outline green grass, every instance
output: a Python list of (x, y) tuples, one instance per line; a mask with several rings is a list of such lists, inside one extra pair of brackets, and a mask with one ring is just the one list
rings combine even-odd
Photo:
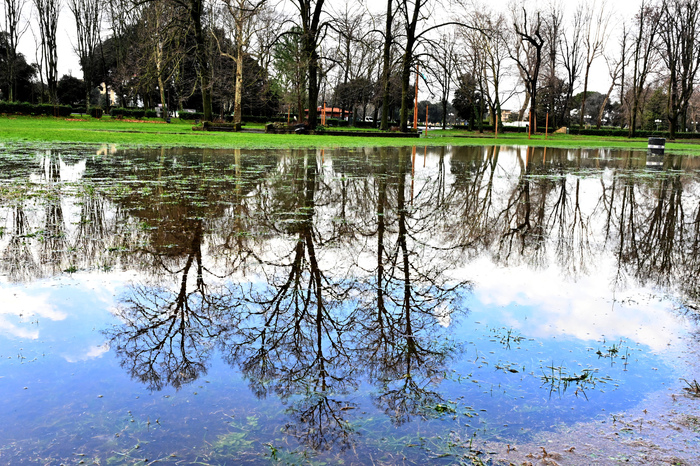
[[(126, 122), (109, 118), (95, 119), (88, 117), (69, 119), (45, 117), (0, 116), (0, 142), (50, 142), (104, 144), (116, 144), (122, 146), (173, 146), (235, 148), (316, 147), (330, 148), (339, 147), (412, 146), (485, 145), (523, 145), (568, 148), (602, 148), (647, 149), (647, 139), (636, 139), (558, 134), (546, 136), (539, 134), (528, 139), (527, 135), (520, 133), (499, 134), (497, 140), (492, 133), (480, 133), (456, 130), (438, 130), (430, 131), (427, 138), (422, 135), (420, 139), (382, 138), (368, 138), (347, 136), (301, 135), (294, 134), (284, 135), (237, 133), (224, 133), (192, 131), (193, 122), (174, 119), (172, 124), (165, 124), (155, 118), (141, 122)], [(700, 144), (680, 141), (667, 144), (667, 153), (700, 155)], [(250, 128), (262, 125), (245, 125)]]

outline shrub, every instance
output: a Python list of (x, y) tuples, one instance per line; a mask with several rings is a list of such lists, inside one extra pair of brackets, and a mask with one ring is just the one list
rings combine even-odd
[(370, 121), (363, 121), (359, 120), (354, 122), (354, 127), (359, 128), (373, 128), (378, 127), (379, 123), (378, 121), (376, 125), (374, 122)]
[[(243, 115), (242, 122), (253, 123), (258, 123), (281, 122), (286, 122), (287, 119), (286, 115), (282, 116), (274, 116), (270, 117), (266, 116), (256, 116), (248, 115), (250, 116)], [(231, 121), (233, 121), (232, 118), (231, 116)]]
[(345, 127), (349, 126), (349, 121), (336, 118), (327, 118), (326, 121), (326, 126), (333, 127)]
[(73, 111), (72, 107), (68, 105), (59, 105), (55, 106), (51, 104), (42, 104), (36, 105), (25, 102), (12, 102), (0, 101), (0, 113), (14, 114), (31, 115), (61, 116), (65, 117), (70, 115)]
[(180, 112), (178, 117), (182, 120), (194, 120), (199, 119), (199, 120), (203, 119), (204, 114), (200, 112), (189, 113), (185, 112)]
[(113, 117), (131, 118), (136, 119), (141, 119), (145, 116), (146, 110), (142, 108), (122, 108), (116, 107), (111, 109), (110, 114)]

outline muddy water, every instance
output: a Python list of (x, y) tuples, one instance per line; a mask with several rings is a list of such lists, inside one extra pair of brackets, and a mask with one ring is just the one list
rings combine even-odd
[(0, 462), (129, 464), (143, 462), (222, 464), (250, 462), (379, 464), (530, 461), (590, 464), (623, 461), (689, 462), (698, 455), (698, 402), (689, 390), (698, 375), (696, 350), (700, 256), (700, 160), (671, 157), (649, 160), (644, 152), (499, 147), (331, 150), (117, 150), (113, 148), (8, 146), (0, 148), (0, 419)]

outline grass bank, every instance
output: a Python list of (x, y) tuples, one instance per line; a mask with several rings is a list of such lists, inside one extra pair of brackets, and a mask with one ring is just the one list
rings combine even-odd
[[(192, 131), (192, 122), (175, 120), (170, 125), (156, 119), (137, 122), (110, 119), (36, 117), (0, 116), (0, 142), (23, 142), (114, 144), (121, 146), (163, 146), (264, 148), (341, 147), (398, 146), (428, 145), (433, 146), (498, 145), (523, 145), (568, 148), (607, 148), (646, 149), (648, 140), (610, 137), (583, 136), (560, 134), (546, 136), (538, 134), (529, 139), (526, 135), (519, 133), (500, 134), (496, 140), (492, 133), (479, 133), (455, 130), (434, 130), (419, 139), (369, 138), (345, 136), (301, 135), (294, 134), (282, 135), (243, 133), (223, 133)], [(700, 155), (700, 143), (688, 141), (667, 142), (667, 152)]]

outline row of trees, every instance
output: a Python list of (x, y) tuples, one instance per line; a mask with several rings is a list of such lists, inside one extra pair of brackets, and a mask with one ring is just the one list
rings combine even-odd
[[(648, 104), (660, 95), (667, 100), (662, 115), (672, 133), (694, 127), (693, 94), (700, 57), (699, 30), (700, 0), (643, 0), (632, 20), (617, 20), (604, 0), (567, 5), (555, 1), (543, 9), (513, 2), (507, 11), (494, 11), (471, 0), (390, 0), (378, 7), (348, 1), (298, 0), (276, 3), (265, 0), (94, 0), (64, 0), (75, 25), (73, 45), (82, 69), (85, 105), (92, 105), (94, 88), (101, 82), (117, 95), (118, 105), (197, 107), (207, 120), (231, 112), (238, 123), (244, 114), (271, 115), (288, 109), (314, 126), (319, 118), (317, 107), (323, 103), (377, 120), (385, 130), (396, 119), (405, 131), (412, 109), (416, 83), (438, 101), (444, 125), (454, 96), (455, 109), (464, 119), (502, 121), (502, 106), (523, 103), (516, 115), (519, 120), (531, 118), (535, 130), (547, 113), (555, 125), (613, 122), (630, 127), (630, 134), (650, 121)], [(39, 78), (36, 99), (58, 102), (57, 24), (63, 0), (3, 0), (5, 19), (0, 45), (2, 65), (0, 87), (5, 99), (27, 98), (27, 81)], [(594, 106), (588, 104), (593, 66), (608, 68), (608, 85)], [(36, 61), (30, 65), (19, 51), (19, 42), (29, 29), (36, 40)]]

